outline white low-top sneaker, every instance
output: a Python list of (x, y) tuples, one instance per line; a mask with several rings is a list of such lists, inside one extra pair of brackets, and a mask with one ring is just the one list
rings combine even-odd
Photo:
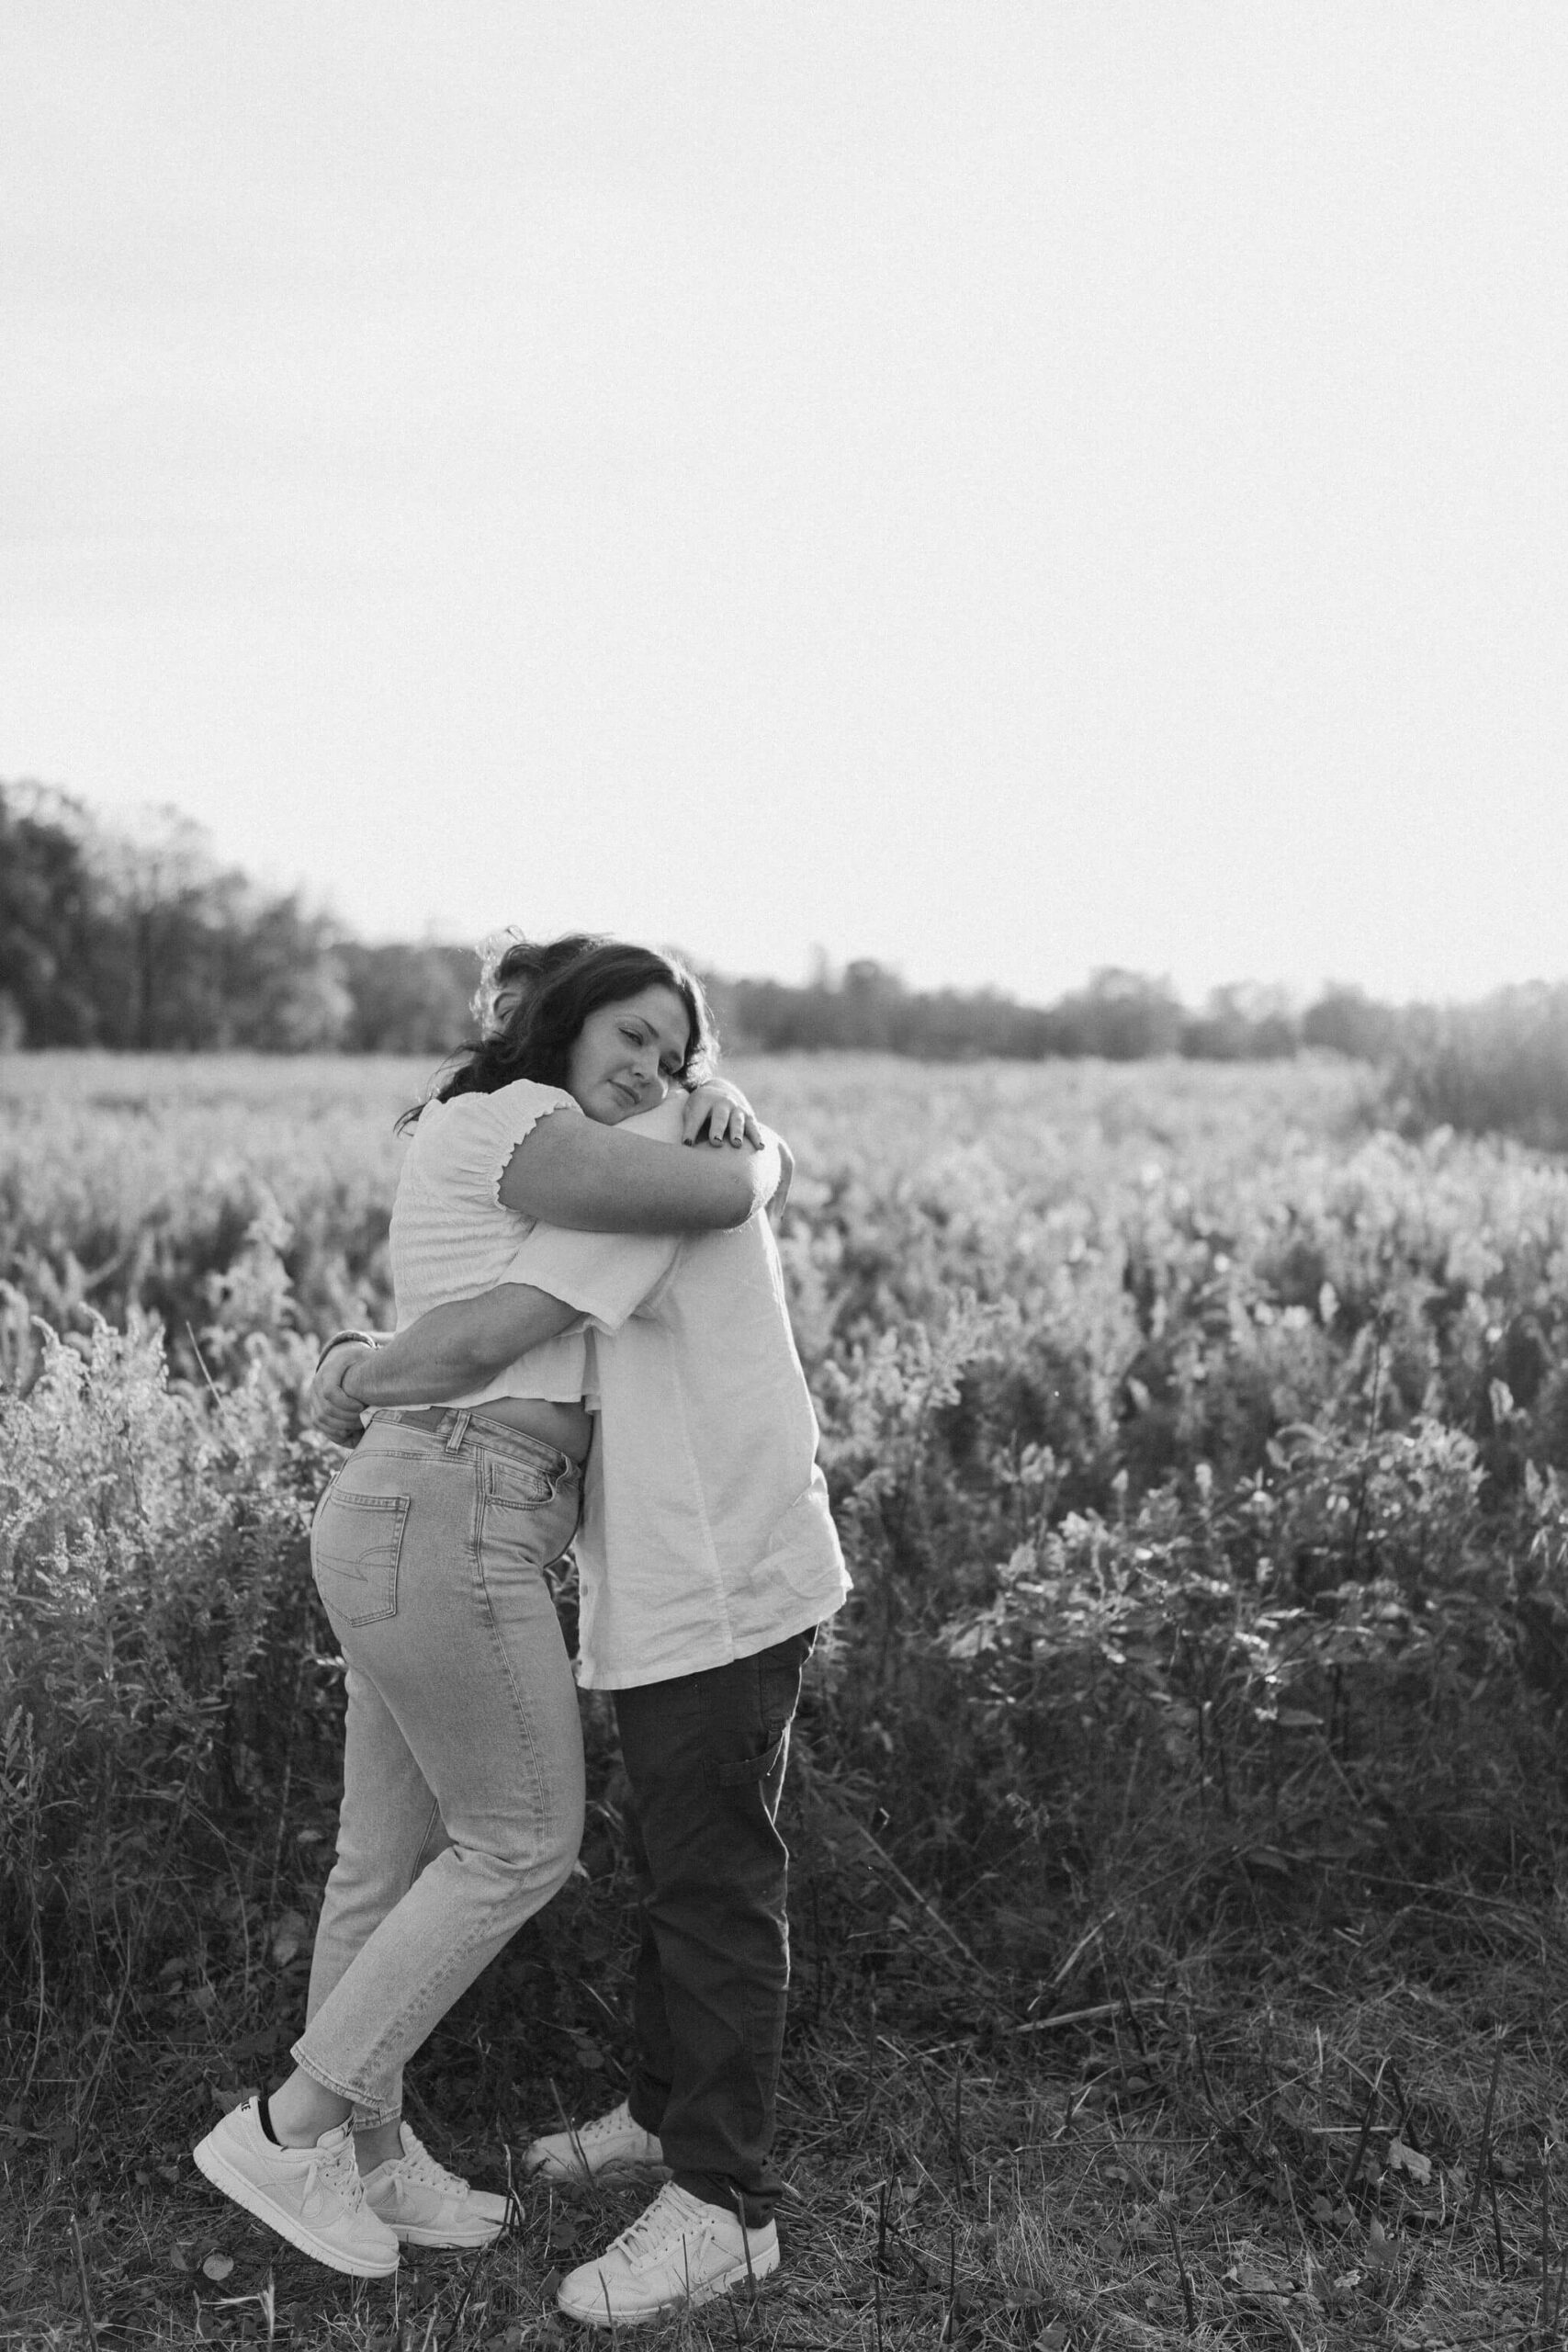
[(631, 2119), (627, 2103), (623, 2101), (615, 2109), (576, 2129), (535, 2140), (525, 2153), (524, 2166), (526, 2174), (549, 2181), (580, 2181), (611, 2173), (663, 2170), (661, 2142)]
[(399, 2240), (366, 2204), (347, 2123), (323, 2135), (312, 2148), (278, 2147), (262, 2130), (258, 2101), (253, 2099), (227, 2113), (193, 2151), (197, 2166), (214, 2186), (304, 2253), (336, 2270), (360, 2277), (385, 2277), (398, 2269)]
[(476, 2248), (492, 2242), (505, 2227), (509, 2202), (502, 2194), (473, 2189), (467, 2180), (438, 2165), (405, 2121), (400, 2127), (402, 2152), (363, 2177), (365, 2201), (401, 2244), (423, 2247)]
[(596, 2259), (575, 2269), (562, 2281), (557, 2300), (562, 2312), (581, 2323), (604, 2327), (638, 2324), (683, 2306), (699, 2304), (775, 2272), (780, 2261), (776, 2224), (746, 2231), (736, 2217), (671, 2183), (664, 2188), (651, 2205)]

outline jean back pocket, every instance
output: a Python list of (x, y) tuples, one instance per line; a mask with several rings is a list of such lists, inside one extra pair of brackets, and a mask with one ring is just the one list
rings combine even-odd
[(312, 1569), (322, 1600), (333, 1618), (354, 1627), (393, 1617), (397, 1614), (399, 1566), (410, 1498), (345, 1492), (336, 1484), (324, 1496), (314, 1522), (311, 1539)]

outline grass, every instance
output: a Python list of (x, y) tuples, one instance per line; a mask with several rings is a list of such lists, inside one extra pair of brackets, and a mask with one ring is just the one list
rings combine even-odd
[[(1562, 2343), (1567, 2162), (1558, 2103), (1568, 1985), (1561, 1723), (1568, 1694), (1568, 1193), (1562, 1168), (1492, 1148), (1367, 1135), (1358, 1088), (1339, 1070), (942, 1070), (818, 1062), (758, 1071), (803, 1163), (784, 1262), (858, 1592), (815, 1668), (789, 1789), (796, 1981), (782, 2098), (784, 2270), (759, 2295), (638, 2332), (644, 2346), (1312, 2346)], [(632, 2217), (645, 2192), (522, 2193), (516, 2231), (480, 2259), (419, 2257), (387, 2285), (355, 2286), (299, 2257), (216, 2197), (188, 2158), (223, 2101), (279, 2073), (302, 2013), (309, 1934), (332, 1843), (339, 1691), (303, 1572), (304, 1521), (321, 1464), (291, 1419), (310, 1330), (381, 1306), (391, 1117), (413, 1074), (366, 1066), (132, 1065), (17, 1057), (1, 1073), (0, 1260), (16, 1348), (0, 1482), (13, 1610), (1, 1640), (0, 1851), (15, 1907), (0, 1922), (0, 2347), (249, 2343), (423, 2352), (565, 2342), (549, 2283)], [(412, 2073), (411, 2120), (442, 2158), (496, 2186), (533, 2134), (613, 2105), (622, 2084), (631, 1893), (615, 1841), (614, 1753), (588, 1701), (593, 1815), (578, 1879), (446, 2019)], [(29, 1386), (30, 1306), (57, 1321), (85, 1373)], [(186, 1381), (166, 1388), (154, 1346), (93, 1328), (152, 1314)]]
[[(1381, 1907), (1325, 1865), (1309, 1887), (1269, 1879), (1255, 1887), (1252, 1933), (1222, 1928), (1126, 1984), (1107, 1920), (1095, 1952), (1064, 1954), (1054, 1982), (995, 1973), (964, 1953), (958, 1928), (899, 1895), (871, 1839), (852, 1862), (829, 1849), (843, 1825), (795, 1795), (796, 1982), (781, 2092), (784, 2268), (759, 2291), (637, 2331), (638, 2346), (778, 2347), (960, 2346), (1314, 2347), (1560, 2344), (1568, 2310), (1558, 2055), (1568, 1990), (1568, 1942), (1553, 1905), (1450, 1884), (1385, 1889)], [(302, 1962), (292, 1954), (243, 1983), (190, 1985), (180, 2032), (128, 2043), (80, 2132), (81, 2069), (39, 2069), (24, 2123), (14, 2104), (0, 2116), (0, 2177), (8, 2217), (0, 2260), (0, 2345), (36, 2347), (281, 2343), (316, 2352), (519, 2352), (576, 2335), (553, 2310), (553, 2281), (631, 2220), (649, 2192), (635, 2182), (569, 2191), (522, 2185), (514, 2230), (481, 2256), (412, 2256), (393, 2282), (353, 2282), (309, 2262), (221, 2201), (193, 2171), (187, 2148), (247, 2082), (274, 2074), (299, 2000)], [(594, 1877), (530, 1928), (444, 2025), (414, 2071), (410, 2119), (440, 2154), (487, 2185), (504, 2185), (529, 2134), (598, 2110), (621, 2095), (630, 1894), (623, 1867), (601, 1834)], [(601, 1951), (588, 2003), (603, 2031), (558, 2021), (562, 1973), (577, 1949)]]

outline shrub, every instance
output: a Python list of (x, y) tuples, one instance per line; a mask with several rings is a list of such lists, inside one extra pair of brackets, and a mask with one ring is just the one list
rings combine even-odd
[(1568, 1150), (1568, 984), (1534, 983), (1501, 989), (1474, 1004), (1445, 1008), (1415, 1008), (1401, 1021), (1390, 1069), (1391, 1097), (1407, 1124), (1418, 1129), (1444, 1125), (1472, 1134), (1503, 1133), (1542, 1149)]
[[(820, 1060), (765, 1071), (763, 1111), (790, 1134), (801, 1160), (780, 1242), (855, 1588), (802, 1718), (803, 1769), (795, 1800), (814, 1905), (862, 1905), (852, 1941), (857, 1968), (898, 1966), (892, 1899), (868, 1926), (861, 1900), (840, 1858), (874, 1843), (883, 1889), (940, 1906), (967, 1944), (1020, 1991), (1114, 1967), (1158, 1972), (1216, 1921), (1236, 1939), (1238, 1963), (1293, 1905), (1362, 1902), (1378, 1877), (1548, 1870), (1563, 1815), (1554, 1737), (1568, 1696), (1568, 1174), (1517, 1148), (1368, 1132), (1354, 1073), (1303, 1064), (1263, 1069), (1173, 1064), (1156, 1075), (1084, 1066), (925, 1070)], [(0, 1202), (8, 1201), (0, 1360), (0, 1932), (8, 2029), (26, 2072), (51, 2021), (83, 2047), (89, 2087), (108, 2077), (125, 2005), (161, 2034), (210, 2010), (276, 2016), (278, 1971), (291, 1999), (331, 1843), (341, 1691), (307, 1576), (307, 1510), (323, 1467), (296, 1420), (310, 1343), (300, 1329), (366, 1295), (381, 1204), (390, 1195), (389, 1111), (417, 1090), (407, 1072), (288, 1091), (243, 1065), (186, 1109), (154, 1069), (130, 1104), (31, 1103), (26, 1153), (0, 1159)], [(614, 1811), (603, 1724), (588, 1710), (602, 1824)], [(577, 1929), (547, 1918), (529, 1949), (549, 1954)], [(28, 1308), (51, 1305), (66, 1329), (41, 1339)]]

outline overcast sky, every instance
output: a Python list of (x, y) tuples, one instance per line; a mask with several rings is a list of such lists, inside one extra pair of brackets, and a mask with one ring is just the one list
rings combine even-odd
[(1447, 997), (1568, 969), (1568, 8), (1529, 2), (964, 0), (4, 0), (0, 11), (0, 777), (55, 783), (110, 815), (169, 800), (207, 824), (223, 858), (316, 896), (367, 937), (584, 925), (677, 942), (720, 968), (800, 977), (815, 946), (897, 965), (908, 978), (1054, 995), (1107, 962), (1169, 974), (1189, 996), (1237, 976)]

